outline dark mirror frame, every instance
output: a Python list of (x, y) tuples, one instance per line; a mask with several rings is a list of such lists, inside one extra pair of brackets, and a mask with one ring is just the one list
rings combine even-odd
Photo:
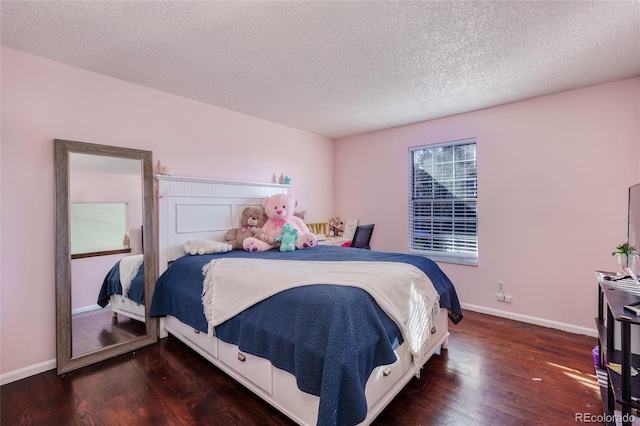
[[(154, 196), (152, 161), (152, 152), (134, 149), (56, 139), (54, 152), (55, 168), (55, 222), (56, 248), (55, 252), (56, 270), (56, 317), (57, 373), (60, 374), (123, 354), (157, 342), (158, 338), (158, 319), (148, 317), (156, 280), (156, 270)], [(143, 198), (143, 228), (144, 232), (143, 251), (145, 290), (145, 335), (90, 352), (72, 356), (71, 275), (70, 233), (69, 214), (69, 157), (69, 153), (76, 153), (138, 160), (142, 160)]]

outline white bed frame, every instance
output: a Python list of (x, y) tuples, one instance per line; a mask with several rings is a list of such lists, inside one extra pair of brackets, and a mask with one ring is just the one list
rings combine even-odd
[(111, 294), (109, 300), (109, 304), (107, 307), (111, 309), (112, 313), (112, 318), (117, 322), (119, 314), (127, 317), (145, 323), (145, 306), (128, 298), (127, 296), (120, 294)]
[(119, 294), (111, 294), (109, 307), (110, 306), (112, 313), (112, 317), (117, 320), (119, 314), (136, 320), (145, 323), (145, 305), (135, 302), (127, 297)]
[[(247, 206), (260, 206), (262, 198), (279, 193), (287, 193), (287, 185), (223, 181), (167, 176), (157, 176), (158, 185), (159, 231), (159, 273), (164, 272), (171, 261), (185, 254), (182, 247), (187, 240), (206, 239), (223, 241), (226, 230), (239, 226), (240, 212)], [(198, 331), (170, 316), (161, 320), (160, 337), (164, 338), (170, 333), (267, 402), (297, 423), (303, 425), (316, 425), (319, 405), (319, 397), (299, 391), (293, 375), (275, 367), (266, 359), (241, 352), (237, 347)], [(366, 385), (368, 413), (363, 425), (369, 425), (411, 379), (414, 375), (412, 357), (405, 342), (396, 351), (398, 359), (394, 364), (375, 368)], [(426, 360), (440, 348), (447, 349), (449, 332), (447, 311), (443, 308), (435, 319)]]

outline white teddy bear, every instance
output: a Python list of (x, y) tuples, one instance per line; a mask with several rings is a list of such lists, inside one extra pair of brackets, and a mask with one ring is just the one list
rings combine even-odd
[(183, 246), (185, 253), (192, 255), (198, 255), (220, 253), (224, 253), (232, 250), (233, 248), (231, 244), (221, 242), (217, 241), (207, 240), (191, 240), (186, 242)]

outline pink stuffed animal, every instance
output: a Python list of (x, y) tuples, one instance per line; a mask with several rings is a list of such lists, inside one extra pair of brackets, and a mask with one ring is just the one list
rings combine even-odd
[(263, 233), (258, 238), (254, 237), (246, 238), (243, 242), (243, 247), (245, 251), (256, 252), (265, 251), (275, 247), (275, 238), (279, 237), (282, 233), (281, 229), (284, 224), (288, 222), (292, 224), (293, 228), (298, 230), (298, 238), (296, 242), (296, 248), (300, 249), (312, 247), (316, 245), (317, 241), (315, 234), (311, 233), (305, 223), (298, 217), (294, 215), (294, 210), (296, 203), (295, 197), (291, 195), (281, 194), (277, 194), (273, 196), (264, 198), (262, 204), (268, 219), (262, 227)]

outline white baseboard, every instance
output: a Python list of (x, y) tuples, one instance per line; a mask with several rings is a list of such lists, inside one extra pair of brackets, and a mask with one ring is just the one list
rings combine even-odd
[(56, 368), (56, 359), (51, 360), (36, 364), (17, 370), (13, 371), (0, 375), (0, 385), (4, 385), (13, 382), (38, 374), (51, 370)]
[(73, 310), (72, 311), (72, 316), (74, 316), (80, 314), (86, 313), (103, 309), (102, 307), (96, 304), (95, 305), (85, 306), (87, 307), (80, 308)]
[(576, 334), (579, 334), (594, 337), (598, 336), (597, 331), (594, 327), (593, 329), (573, 325), (520, 314), (474, 305), (461, 303), (461, 307), (468, 310), (495, 316), (514, 320), (564, 331)]

